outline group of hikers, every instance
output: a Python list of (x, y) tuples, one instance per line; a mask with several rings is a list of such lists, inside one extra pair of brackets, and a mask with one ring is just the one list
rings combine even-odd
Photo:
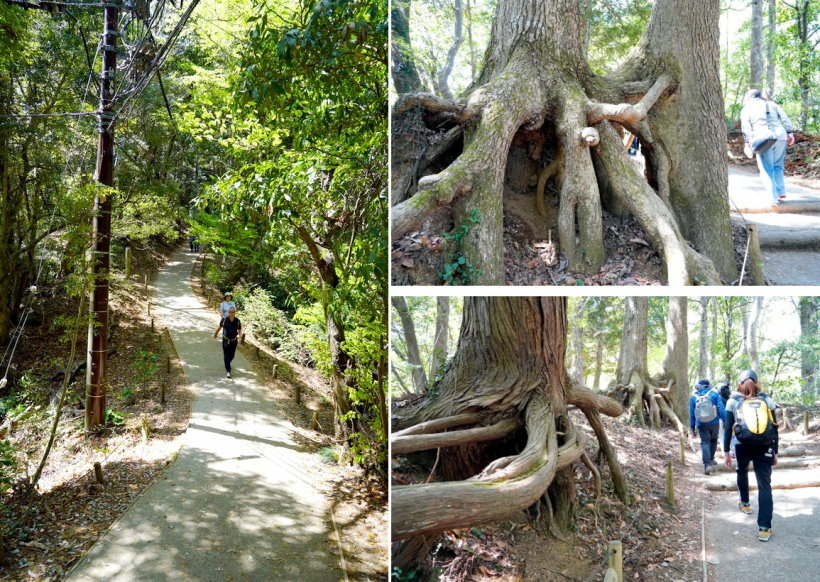
[(708, 379), (699, 379), (689, 401), (690, 419), (690, 430), (694, 437), (697, 429), (701, 442), (701, 451), (705, 474), (709, 475), (715, 463), (715, 456), (722, 423), (724, 463), (731, 471), (734, 456), (739, 496), (738, 509), (744, 513), (752, 514), (749, 495), (748, 466), (752, 463), (757, 482), (759, 507), (757, 520), (759, 540), (765, 542), (771, 537), (773, 506), (771, 482), (772, 468), (776, 466), (779, 440), (774, 400), (761, 391), (756, 371), (746, 370), (740, 374), (736, 391), (731, 391), (728, 380), (713, 388)]

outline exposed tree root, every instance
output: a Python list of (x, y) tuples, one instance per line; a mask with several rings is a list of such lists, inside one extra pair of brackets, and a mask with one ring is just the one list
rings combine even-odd
[(528, 436), (526, 460), (519, 463), (509, 462), (505, 468), (493, 471), (491, 475), (464, 481), (394, 487), (392, 499), (392, 540), (407, 539), (417, 535), (434, 533), (484, 523), (507, 516), (512, 512), (528, 507), (543, 494), (558, 469), (568, 466), (578, 460), (583, 452), (584, 443), (574, 437), (559, 448), (551, 403), (542, 395), (535, 393), (527, 408), (526, 421)]
[(418, 434), (426, 434), (438, 432), (457, 426), (479, 423), (480, 417), (477, 413), (462, 413), (462, 414), (441, 418), (419, 423), (405, 429), (391, 433), (393, 438), (403, 436)]
[(518, 428), (519, 424), (514, 418), (504, 418), (493, 425), (448, 432), (441, 432), (430, 434), (415, 434), (400, 436), (394, 436), (391, 440), (392, 454), (407, 454), (413, 452), (476, 442), (496, 440), (511, 434)]

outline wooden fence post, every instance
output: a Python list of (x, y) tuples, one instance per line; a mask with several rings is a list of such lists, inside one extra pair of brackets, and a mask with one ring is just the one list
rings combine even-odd
[(765, 285), (765, 279), (762, 266), (763, 262), (762, 253), (760, 247), (757, 225), (748, 224), (747, 227), (747, 234), (749, 241), (749, 251), (748, 255), (750, 276), (752, 280), (752, 285)]
[(125, 247), (125, 279), (129, 278), (131, 274), (131, 251), (130, 247)]
[(294, 382), (294, 399), (296, 403), (297, 404), (301, 404), (301, 384), (298, 382)]
[(623, 561), (622, 544), (620, 540), (608, 541), (608, 566), (610, 570), (614, 571), (617, 582), (622, 582), (623, 578), (622, 561)]
[(104, 479), (102, 470), (100, 462), (95, 462), (93, 466), (94, 466), (94, 470), (96, 482), (102, 484), (104, 483)]
[(809, 433), (809, 414), (808, 410), (805, 410), (803, 416), (803, 433), (806, 435), (810, 434)]
[(685, 451), (685, 442), (686, 438), (684, 435), (680, 435), (679, 444), (679, 448), (680, 462), (681, 466), (686, 466)]
[(673, 509), (675, 506), (674, 478), (672, 462), (670, 459), (667, 463), (666, 473), (667, 497), (670, 505)]

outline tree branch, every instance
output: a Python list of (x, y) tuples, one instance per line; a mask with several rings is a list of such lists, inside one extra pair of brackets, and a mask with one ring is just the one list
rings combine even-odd
[(633, 125), (644, 119), (657, 100), (672, 83), (671, 79), (665, 75), (658, 78), (651, 88), (637, 104), (633, 105), (626, 103), (617, 104), (597, 103), (590, 103), (587, 115), (587, 120), (590, 125), (606, 119), (624, 124), (629, 124)]

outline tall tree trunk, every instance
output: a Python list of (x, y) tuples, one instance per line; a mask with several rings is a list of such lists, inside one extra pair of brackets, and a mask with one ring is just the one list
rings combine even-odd
[(404, 335), (404, 338), (407, 349), (407, 358), (412, 370), (412, 376), (414, 388), (416, 394), (422, 394), (427, 391), (428, 384), (427, 377), (422, 363), (413, 321), (404, 297), (398, 296), (393, 296), (390, 301), (399, 315)]
[(766, 41), (766, 81), (767, 92), (770, 99), (775, 99), (775, 80), (776, 70), (775, 49), (777, 18), (776, 11), (777, 13), (777, 0), (769, 0), (767, 13), (768, 15), (768, 23)]
[(797, 28), (799, 45), (798, 56), (798, 87), (801, 103), (801, 108), (798, 120), (799, 129), (806, 131), (810, 114), (812, 110), (811, 91), (814, 75), (816, 71), (815, 58), (816, 45), (812, 40), (816, 30), (816, 23), (810, 18), (812, 11), (811, 0), (795, 0), (793, 6)]
[(436, 299), (437, 308), (436, 315), (436, 325), (433, 351), (429, 376), (431, 382), (433, 382), (442, 369), (447, 357), (448, 350), (450, 305), (448, 296), (438, 296)]
[(407, 93), (421, 90), (421, 83), (415, 63), (411, 43), (408, 17), (411, 4), (411, 0), (393, 0), (391, 11), (392, 40), (391, 45), (391, 76), (397, 93)]
[[(737, 277), (729, 223), (726, 159), (722, 154), (726, 137), (718, 69), (717, 0), (657, 0), (645, 36), (630, 62), (610, 77), (595, 77), (587, 64), (583, 39), (585, 27), (580, 16), (578, 0), (512, 0), (498, 2), (483, 70), (464, 103), (417, 94), (401, 95), (394, 108), (394, 116), (412, 115), (423, 107), (430, 122), (449, 124), (464, 140), (435, 158), (420, 157), (422, 177), (408, 199), (394, 195), (391, 233), (394, 241), (423, 225), (428, 218), (442, 213), (459, 234), (463, 264), (474, 273), (471, 284), (504, 284), (503, 200), (508, 157), (515, 155), (526, 161), (533, 174), (553, 160), (563, 159), (556, 228), (562, 252), (574, 270), (595, 274), (605, 261), (602, 234), (602, 192), (634, 215), (665, 262), (669, 284), (716, 283)], [(648, 160), (649, 184), (637, 173), (625, 154), (613, 121), (640, 135)], [(393, 143), (410, 141), (419, 128), (409, 131), (404, 123), (394, 123)], [(420, 168), (400, 163), (392, 175), (406, 192), (403, 172)]]
[(740, 351), (742, 359), (742, 366), (749, 367), (750, 356), (749, 351), (749, 338), (750, 324), (749, 313), (751, 305), (750, 306), (751, 301), (746, 301), (741, 304), (742, 327), (741, 330), (741, 342)]
[(674, 379), (675, 384), (670, 396), (672, 409), (678, 417), (684, 419), (688, 417), (689, 388), (688, 375), (688, 331), (687, 318), (688, 312), (687, 297), (679, 296), (669, 297), (666, 325), (667, 347), (663, 364), (664, 377)]
[(750, 66), (750, 88), (763, 89), (763, 58), (762, 42), (763, 0), (751, 0), (752, 15), (751, 20)]
[(452, 99), (453, 95), (449, 88), (449, 76), (452, 71), (458, 51), (463, 41), (463, 36), (462, 32), (463, 24), (463, 9), (462, 0), (454, 0), (454, 28), (453, 43), (448, 51), (446, 63), (439, 72), (438, 77), (438, 86), (442, 96), (448, 99)]
[(749, 363), (750, 368), (754, 370), (760, 370), (760, 363), (758, 347), (759, 331), (763, 311), (764, 299), (762, 296), (756, 296), (751, 298), (751, 308), (749, 313), (748, 330), (746, 334), (748, 351)]
[(570, 377), (579, 384), (584, 384), (583, 342), (583, 333), (580, 323), (583, 317), (583, 314), (586, 303), (586, 298), (578, 298), (573, 313), (572, 338), (573, 359), (570, 373)]
[(647, 363), (647, 333), (648, 297), (627, 296), (624, 300), (624, 319), (620, 350), (615, 382), (619, 385), (632, 387), (629, 404), (630, 413), (640, 426), (644, 426), (645, 422), (643, 413), (644, 397), (644, 388), (648, 380)]
[(473, 39), (472, 30), (473, 22), (471, 6), (471, 0), (466, 0), (467, 30), (470, 68), (471, 74), (471, 82), (475, 82), (477, 75), (477, 62), (475, 45)]
[(616, 416), (622, 411), (617, 402), (570, 383), (565, 366), (566, 338), (566, 297), (465, 297), (460, 340), (455, 354), (436, 391), (417, 404), (394, 411), (393, 454), (441, 447), (439, 467), (445, 482), (392, 487), (392, 534), (394, 541), (481, 524), (507, 517), (536, 503), (558, 503), (551, 526), (567, 526), (572, 519), (569, 494), (575, 497), (570, 473), (558, 474), (582, 456), (585, 437), (575, 428), (567, 408), (570, 403), (595, 416), (599, 411)]
[[(648, 121), (654, 140), (660, 142), (658, 154), (649, 156), (651, 165), (664, 164), (667, 158), (672, 167), (669, 171), (669, 200), (685, 237), (702, 253), (712, 261), (725, 282), (732, 282), (738, 275), (731, 239), (728, 200), (728, 171), (725, 153), (726, 131), (719, 72), (719, 0), (657, 0), (645, 37), (647, 44), (646, 68), (650, 70), (673, 63), (680, 63), (684, 68), (677, 77), (678, 84), (674, 100), (664, 101)], [(698, 119), (697, 123), (681, 123), (686, 119)]]
[(802, 389), (801, 394), (806, 402), (813, 402), (819, 393), (820, 381), (818, 374), (818, 368), (820, 368), (820, 357), (818, 353), (818, 331), (820, 331), (820, 319), (817, 314), (820, 309), (820, 297), (801, 297), (799, 301), (799, 312), (801, 331), (801, 371)]
[[(712, 306), (711, 319), (710, 346), (718, 346), (718, 303), (715, 299), (710, 302)], [(717, 359), (712, 353), (709, 362), (709, 378), (714, 378), (717, 371)]]
[(708, 314), (709, 297), (700, 297), (700, 304), (699, 357), (699, 378), (710, 377), (709, 373), (709, 337)]
[(593, 389), (597, 391), (600, 389), (600, 382), (602, 370), (603, 357), (604, 339), (602, 331), (598, 331), (597, 335), (596, 344), (595, 371), (593, 386)]

